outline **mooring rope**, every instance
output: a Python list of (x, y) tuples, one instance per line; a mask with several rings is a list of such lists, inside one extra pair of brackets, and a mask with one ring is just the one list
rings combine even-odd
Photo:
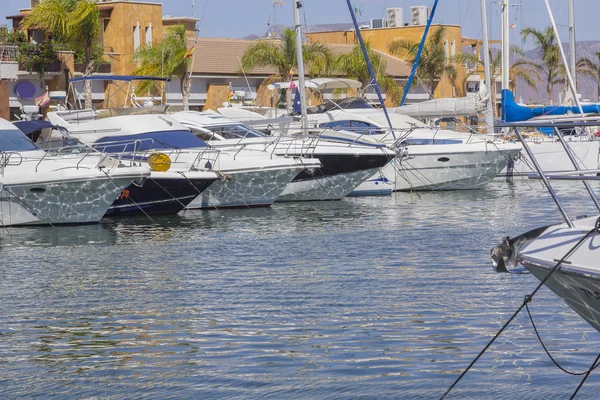
[[(594, 228), (589, 231), (565, 254), (549, 272), (534, 290), (530, 294), (525, 296), (523, 302), (508, 320), (493, 337), (462, 373), (458, 377), (448, 389), (441, 397), (441, 400), (445, 398), (482, 356), (517, 316), (527, 304), (531, 302), (534, 296), (558, 268), (595, 232), (600, 234), (600, 218), (599, 216)], [(593, 368), (590, 368), (582, 382), (580, 384), (580, 388), (591, 372)], [(600, 359), (600, 353), (597, 359), (592, 366), (596, 364), (598, 359)], [(578, 388), (573, 396), (578, 392), (579, 388)]]

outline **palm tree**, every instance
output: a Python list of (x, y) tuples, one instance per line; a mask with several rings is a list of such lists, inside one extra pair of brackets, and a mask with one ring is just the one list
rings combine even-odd
[[(361, 82), (363, 85), (358, 91), (357, 95), (362, 96), (371, 82), (371, 77), (368, 68), (361, 46), (357, 43), (350, 52), (338, 55), (335, 59), (333, 65), (333, 71), (330, 71)], [(367, 49), (367, 53), (372, 65), (379, 86), (385, 89), (387, 98), (392, 102), (398, 104), (401, 98), (402, 92), (395, 79), (391, 76), (385, 73), (386, 67), (386, 62), (380, 53), (373, 51), (368, 41), (365, 45)]]
[(555, 35), (552, 26), (548, 26), (545, 30), (541, 31), (531, 28), (526, 28), (520, 33), (525, 41), (531, 37), (537, 49), (539, 61), (521, 61), (521, 65), (529, 65), (543, 75), (547, 82), (546, 89), (546, 95), (551, 105), (553, 101), (553, 89), (555, 85), (563, 82), (563, 75), (564, 67), (561, 62), (560, 49)]
[[(175, 76), (179, 79), (184, 110), (189, 110), (189, 99), (191, 80), (189, 69), (191, 62), (187, 48), (186, 29), (184, 25), (176, 25), (168, 29), (167, 35), (158, 43), (154, 45), (148, 45), (140, 47), (136, 52), (134, 58), (140, 62), (140, 67), (133, 73), (137, 75), (158, 76), (171, 78)], [(138, 85), (137, 90), (142, 92), (148, 90), (152, 81), (143, 81)]]
[[(295, 35), (295, 31), (287, 28), (282, 31), (280, 40), (260, 40), (248, 47), (241, 59), (242, 69), (249, 71), (258, 67), (274, 67), (277, 71), (276, 77), (280, 79), (285, 79), (293, 68), (297, 66)], [(313, 42), (309, 43), (303, 43), (303, 55), (304, 61), (308, 66), (315, 65), (317, 70), (324, 68), (332, 58), (331, 50), (325, 45), (319, 42)]]
[[(513, 79), (513, 83), (515, 78), (521, 78), (527, 86), (537, 90), (536, 82), (541, 81), (541, 76), (537, 71), (522, 61), (518, 61), (510, 66), (509, 74)], [(484, 63), (478, 55), (464, 53), (456, 58), (458, 62), (467, 63), (472, 67), (462, 80), (461, 87), (465, 88), (468, 78), (473, 75), (479, 75), (484, 68)], [(492, 84), (492, 88), (488, 88), (493, 99), (496, 99), (496, 79), (502, 75), (502, 55), (500, 51), (495, 54), (490, 56), (490, 72)], [(511, 46), (511, 53), (523, 56), (522, 50), (515, 46)], [(494, 117), (498, 112), (494, 106)]]
[[(66, 44), (78, 54), (83, 55), (84, 65), (84, 76), (89, 76), (94, 72), (98, 57), (102, 57), (102, 45), (100, 41), (101, 33), (101, 23), (98, 5), (93, 0), (46, 0), (37, 4), (23, 21), (23, 27), (27, 29), (37, 29), (42, 30), (49, 34), (54, 41)], [(92, 90), (91, 81), (85, 81), (84, 94), (86, 108), (92, 108)]]
[[(423, 83), (427, 82), (429, 91), (432, 98), (436, 87), (436, 78), (440, 78), (445, 76), (449, 78), (450, 82), (454, 85), (457, 77), (457, 70), (452, 60), (447, 54), (445, 43), (445, 37), (446, 27), (440, 27), (434, 31), (425, 44), (417, 69), (416, 78)], [(420, 44), (414, 41), (398, 39), (389, 44), (388, 50), (393, 54), (405, 58), (409, 63), (414, 64), (418, 50)]]
[[(278, 72), (267, 79), (262, 85), (275, 81), (282, 81), (289, 77), (291, 79), (292, 75), (290, 73), (297, 65), (295, 31), (287, 28), (282, 31), (280, 40), (259, 40), (247, 48), (241, 59), (241, 67), (243, 71), (250, 71), (258, 67), (274, 67)], [(319, 42), (313, 42), (309, 43), (303, 43), (303, 55), (304, 63), (308, 66), (309, 76), (317, 76), (329, 69), (333, 56), (331, 50), (325, 45)], [(288, 90), (288, 106), (291, 102), (291, 95)]]
[(600, 101), (600, 52), (595, 52), (596, 61), (586, 57), (578, 59), (576, 67), (578, 71), (590, 77), (597, 82), (597, 86), (598, 98)]

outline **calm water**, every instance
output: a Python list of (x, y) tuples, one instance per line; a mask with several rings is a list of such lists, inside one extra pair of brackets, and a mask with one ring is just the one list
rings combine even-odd
[[(95, 226), (57, 228), (14, 229), (0, 234), (0, 398), (125, 398), (350, 399), (438, 398), (539, 282), (530, 275), (497, 274), (490, 269), (489, 250), (503, 235), (513, 235), (560, 218), (546, 193), (537, 182), (519, 181), (512, 185), (497, 180), (487, 190), (413, 195), (400, 193), (388, 198), (355, 198), (337, 202), (277, 204), (271, 209), (189, 213), (181, 217), (158, 218), (156, 226), (146, 219), (114, 220)], [(520, 316), (448, 398), (527, 398), (531, 399), (568, 398), (581, 379), (559, 372), (547, 358), (534, 335), (525, 313)], [(569, 369), (586, 369), (600, 349), (600, 336), (548, 290), (543, 288), (530, 307), (549, 348)], [(561, 186), (575, 215), (593, 211), (588, 198), (575, 182)], [(581, 398), (595, 397), (600, 389), (600, 372), (594, 372), (581, 393)]]

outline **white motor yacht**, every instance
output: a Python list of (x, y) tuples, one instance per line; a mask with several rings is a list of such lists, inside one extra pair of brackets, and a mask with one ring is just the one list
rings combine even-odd
[(338, 200), (348, 195), (367, 179), (378, 171), (395, 157), (395, 153), (382, 144), (373, 142), (368, 145), (346, 142), (324, 140), (322, 136), (315, 135), (290, 137), (278, 136), (268, 136), (250, 127), (212, 112), (201, 113), (197, 112), (178, 112), (171, 116), (192, 130), (195, 135), (201, 138), (215, 148), (259, 151), (286, 157), (300, 157), (304, 159), (318, 159), (323, 166), (309, 168), (297, 175), (277, 199), (277, 201), (295, 201)]
[(180, 180), (186, 185), (191, 176), (198, 173), (215, 173), (220, 177), (205, 190), (197, 193), (185, 208), (265, 207), (271, 205), (293, 179), (307, 169), (320, 167), (319, 159), (306, 160), (300, 157), (285, 156), (277, 156), (256, 151), (252, 152), (236, 149), (229, 151), (223, 151), (212, 149), (204, 142), (192, 134), (189, 129), (165, 114), (128, 115), (87, 120), (78, 124), (74, 119), (67, 123), (59, 113), (49, 113), (48, 118), (58, 125), (65, 126), (69, 129), (70, 135), (96, 148), (119, 157), (145, 161), (151, 153), (158, 152), (169, 155), (170, 168), (169, 172), (178, 175)]
[(12, 124), (0, 118), (0, 226), (77, 224), (98, 222), (105, 214), (111, 205), (133, 181), (140, 187), (151, 172), (147, 167), (126, 167), (117, 160), (96, 151), (63, 153), (46, 152), (37, 146)]
[[(485, 137), (469, 136), (455, 132), (434, 129), (412, 118), (398, 114), (390, 113), (390, 117), (394, 130), (390, 130), (383, 112), (363, 102), (364, 108), (348, 109), (323, 107), (314, 109), (312, 113), (308, 114), (309, 126), (316, 132), (322, 132), (321, 137), (325, 139), (367, 144), (375, 141), (398, 150), (403, 156), (394, 160), (368, 179), (375, 182), (381, 178), (393, 182), (394, 191), (429, 190), (477, 189), (485, 186), (492, 180), (512, 161), (519, 155), (521, 148), (519, 144), (503, 142)], [(273, 120), (262, 121), (256, 115), (252, 125), (260, 129), (284, 129), (298, 132), (300, 128), (297, 124), (287, 122), (279, 123)], [(218, 111), (226, 115), (237, 116), (241, 119), (248, 119), (248, 111), (225, 108)], [(368, 192), (374, 188), (372, 182), (365, 182), (360, 190)], [(355, 99), (354, 106), (359, 107), (358, 102), (363, 99)], [(348, 137), (348, 132), (353, 132), (353, 136)]]

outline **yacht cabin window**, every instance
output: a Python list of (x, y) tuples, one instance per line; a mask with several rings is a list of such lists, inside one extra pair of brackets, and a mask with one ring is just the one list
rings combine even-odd
[(221, 136), (225, 139), (232, 139), (253, 138), (264, 137), (264, 134), (248, 126), (241, 124), (237, 124), (233, 125), (222, 125), (205, 127), (216, 134)]
[(0, 152), (9, 151), (29, 151), (38, 150), (39, 148), (28, 138), (19, 130), (15, 128), (14, 130), (3, 130), (0, 134)]

